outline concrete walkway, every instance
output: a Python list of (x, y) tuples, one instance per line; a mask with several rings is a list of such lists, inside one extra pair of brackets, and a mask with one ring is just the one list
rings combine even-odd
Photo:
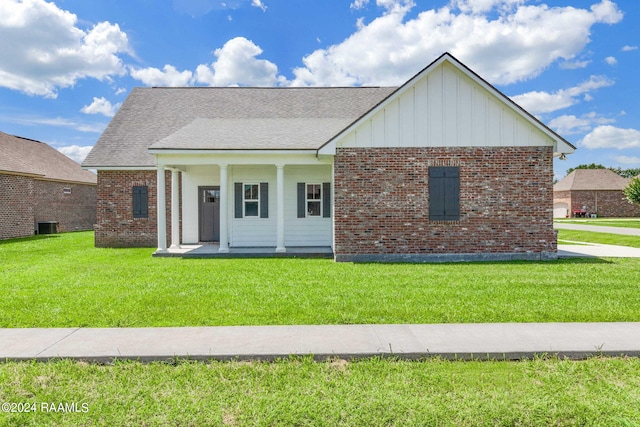
[(312, 355), (319, 361), (330, 357), (355, 358), (378, 356), (392, 356), (411, 359), (439, 356), (447, 358), (508, 359), (529, 358), (539, 354), (556, 354), (561, 357), (580, 358), (602, 354), (640, 356), (640, 323), (501, 323), (495, 324), (358, 325), (310, 326), (240, 326), (218, 327), (132, 328), (118, 328), (0, 329), (0, 360), (48, 360), (62, 358), (108, 363), (116, 359), (132, 359), (144, 361), (168, 360), (176, 357), (200, 360), (270, 360), (296, 355)]
[(558, 244), (558, 258), (599, 258), (603, 257), (614, 258), (640, 258), (640, 248), (636, 248), (624, 246), (600, 244), (579, 242), (573, 242), (574, 244)]
[(640, 236), (640, 229), (636, 228), (629, 228), (619, 227), (605, 226), (587, 225), (568, 223), (554, 222), (554, 228), (558, 229), (562, 229), (583, 231), (596, 232), (616, 234), (625, 235)]

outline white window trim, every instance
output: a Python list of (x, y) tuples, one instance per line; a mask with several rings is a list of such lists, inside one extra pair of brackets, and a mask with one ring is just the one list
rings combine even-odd
[[(323, 183), (315, 183), (305, 183), (305, 218), (323, 218)], [(308, 185), (315, 185), (319, 186), (320, 190), (320, 199), (308, 199)], [(309, 215), (308, 202), (319, 202), (320, 206), (318, 215)]]
[[(242, 182), (242, 198), (243, 218), (256, 219), (260, 219), (260, 183), (248, 182)], [(258, 190), (257, 191), (257, 199), (245, 199), (245, 185), (257, 186)], [(246, 215), (246, 202), (257, 202), (258, 206), (257, 207), (257, 215)]]

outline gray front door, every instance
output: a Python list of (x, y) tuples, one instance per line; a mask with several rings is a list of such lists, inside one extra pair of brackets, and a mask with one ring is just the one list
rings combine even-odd
[(202, 242), (217, 242), (220, 238), (220, 219), (219, 215), (220, 205), (220, 189), (219, 185), (214, 187), (199, 187), (199, 240)]

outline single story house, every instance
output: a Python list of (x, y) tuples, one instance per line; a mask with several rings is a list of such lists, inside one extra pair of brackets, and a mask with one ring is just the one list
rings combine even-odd
[(132, 91), (82, 165), (98, 170), (97, 246), (157, 246), (157, 254), (166, 254), (186, 243), (217, 242), (220, 253), (240, 251), (244, 248), (263, 248), (264, 252), (283, 253), (302, 247), (329, 247), (338, 261), (413, 261), (495, 259), (552, 259), (557, 256), (552, 207), (553, 157), (574, 152), (574, 147), (447, 52), (399, 87), (209, 88), (137, 88)]
[(45, 143), (0, 132), (0, 239), (6, 239), (30, 236), (46, 228), (48, 233), (54, 224), (57, 231), (91, 230), (96, 220), (96, 192), (97, 178), (94, 173), (83, 170), (80, 165)]
[(629, 202), (623, 192), (628, 185), (631, 179), (624, 178), (609, 169), (576, 169), (554, 185), (553, 189), (554, 217), (560, 218), (589, 215), (593, 214), (602, 217), (640, 217), (640, 206)]

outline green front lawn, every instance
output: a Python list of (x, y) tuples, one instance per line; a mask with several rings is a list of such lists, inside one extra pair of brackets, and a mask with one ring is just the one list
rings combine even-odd
[(605, 233), (574, 230), (558, 229), (558, 239), (560, 244), (574, 244), (572, 242), (583, 242), (616, 245), (640, 248), (640, 236), (634, 236), (624, 235)]
[[(350, 362), (339, 360), (317, 363), (307, 358), (267, 363), (227, 362), (197, 363), (181, 362), (174, 365), (158, 363), (146, 365), (134, 362), (119, 362), (111, 366), (104, 366), (66, 361), (46, 363), (7, 363), (0, 366), (0, 401), (35, 404), (35, 413), (0, 413), (0, 425), (17, 426), (347, 426), (596, 426), (631, 427), (640, 425), (640, 359), (595, 358), (584, 361), (541, 359), (518, 362), (452, 362), (435, 359), (419, 362), (372, 359)], [(50, 412), (61, 403), (76, 404), (78, 413)]]
[(583, 225), (603, 226), (607, 226), (629, 228), (640, 228), (640, 218), (605, 218), (587, 219), (571, 218), (569, 219), (555, 219), (554, 221), (558, 223), (578, 224)]
[(640, 321), (640, 259), (562, 260), (555, 262), (459, 263), (414, 265), (400, 264), (353, 264), (314, 259), (196, 259), (152, 258), (152, 249), (99, 249), (93, 247), (93, 233), (83, 232), (0, 243), (0, 327), (115, 327), (231, 325), (410, 323)]

